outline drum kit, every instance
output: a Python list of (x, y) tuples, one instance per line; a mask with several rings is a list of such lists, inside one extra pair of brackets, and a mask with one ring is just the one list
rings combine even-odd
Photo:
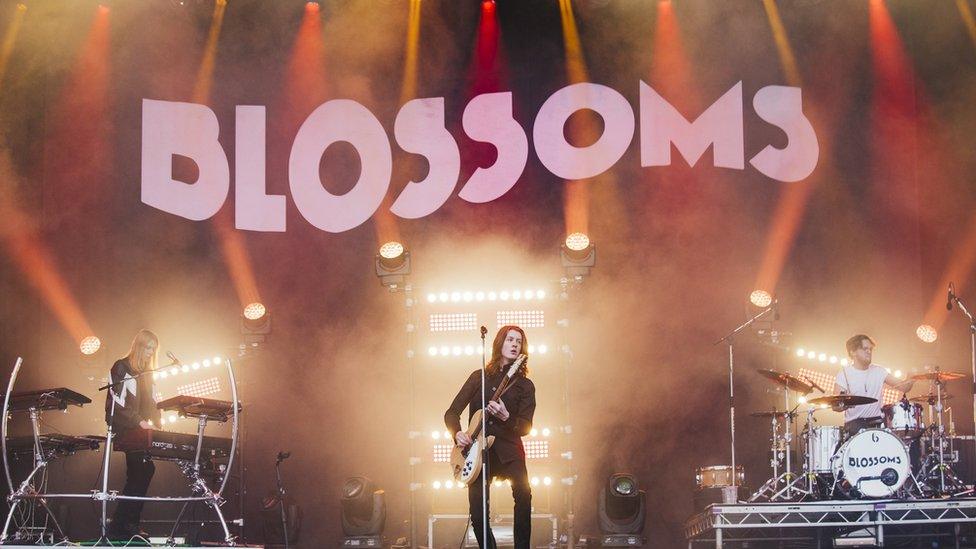
[[(897, 402), (882, 407), (883, 417), (873, 422), (867, 420), (860, 430), (831, 425), (818, 425), (817, 414), (878, 402), (875, 398), (853, 395), (829, 395), (807, 398), (815, 389), (824, 392), (813, 381), (778, 371), (761, 369), (757, 373), (776, 384), (784, 394), (785, 409), (753, 412), (750, 416), (770, 421), (772, 476), (747, 501), (790, 501), (874, 498), (910, 499), (959, 495), (969, 492), (969, 487), (955, 475), (950, 465), (951, 444), (951, 410), (943, 405), (952, 397), (945, 392), (946, 383), (967, 377), (961, 374), (936, 370), (912, 376), (915, 381), (929, 381), (930, 389), (927, 395), (910, 398), (905, 395)], [(794, 441), (798, 418), (805, 415), (806, 420), (794, 461)], [(801, 463), (800, 472), (794, 472), (793, 462)], [(796, 407), (789, 408), (795, 394)], [(804, 402), (808, 406), (804, 412), (799, 411)], [(950, 416), (948, 424), (943, 420), (946, 413)]]

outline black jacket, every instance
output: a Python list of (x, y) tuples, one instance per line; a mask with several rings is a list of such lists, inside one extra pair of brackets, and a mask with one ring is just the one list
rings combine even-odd
[[(141, 420), (152, 421), (156, 426), (160, 425), (160, 413), (156, 406), (155, 400), (153, 396), (154, 386), (151, 374), (147, 374), (114, 386), (106, 396), (105, 409), (105, 419), (108, 424), (111, 417), (113, 395), (116, 399), (113, 430), (118, 434), (138, 427)], [(121, 359), (116, 361), (112, 367), (110, 377), (112, 382), (117, 382), (134, 373), (127, 359)]]
[[(509, 383), (513, 384), (501, 397), (510, 415), (507, 421), (503, 421), (492, 415), (487, 415), (487, 435), (496, 437), (492, 449), (503, 463), (526, 458), (521, 438), (530, 432), (536, 405), (534, 384), (531, 380), (516, 374)], [(461, 430), (460, 415), (466, 405), (469, 410), (468, 419), (477, 410), (481, 409), (481, 396), (479, 390), (481, 383), (481, 370), (474, 370), (455, 397), (444, 416), (445, 424), (453, 436)], [(500, 373), (486, 378), (485, 402), (489, 401), (505, 374)]]

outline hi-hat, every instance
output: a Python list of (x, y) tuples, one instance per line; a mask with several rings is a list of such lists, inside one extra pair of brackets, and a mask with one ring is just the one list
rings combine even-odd
[(849, 406), (863, 405), (877, 402), (877, 399), (869, 397), (856, 395), (842, 394), (844, 395), (829, 395), (815, 398), (808, 401), (809, 404), (818, 405), (836, 406), (840, 405)]
[(769, 369), (757, 369), (756, 372), (760, 375), (783, 386), (791, 390), (796, 391), (804, 395), (808, 394), (813, 391), (813, 385), (793, 375)]

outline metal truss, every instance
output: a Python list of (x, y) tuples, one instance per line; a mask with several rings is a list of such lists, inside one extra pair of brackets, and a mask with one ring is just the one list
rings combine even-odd
[(685, 522), (685, 533), (689, 548), (696, 543), (713, 542), (717, 548), (723, 547), (723, 542), (808, 540), (818, 546), (823, 542), (830, 546), (833, 539), (857, 532), (873, 539), (876, 545), (883, 546), (886, 535), (891, 538), (910, 536), (953, 536), (958, 540), (964, 525), (971, 531), (976, 522), (976, 498), (920, 500), (824, 501), (819, 502), (744, 504), (714, 504)]

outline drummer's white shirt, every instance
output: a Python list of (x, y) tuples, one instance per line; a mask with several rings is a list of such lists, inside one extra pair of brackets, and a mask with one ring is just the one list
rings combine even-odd
[(872, 364), (865, 370), (861, 370), (851, 365), (843, 367), (836, 377), (836, 391), (849, 394), (869, 397), (877, 399), (877, 402), (852, 407), (845, 411), (845, 423), (856, 419), (882, 416), (882, 394), (885, 380), (888, 374), (885, 368), (876, 364)]

